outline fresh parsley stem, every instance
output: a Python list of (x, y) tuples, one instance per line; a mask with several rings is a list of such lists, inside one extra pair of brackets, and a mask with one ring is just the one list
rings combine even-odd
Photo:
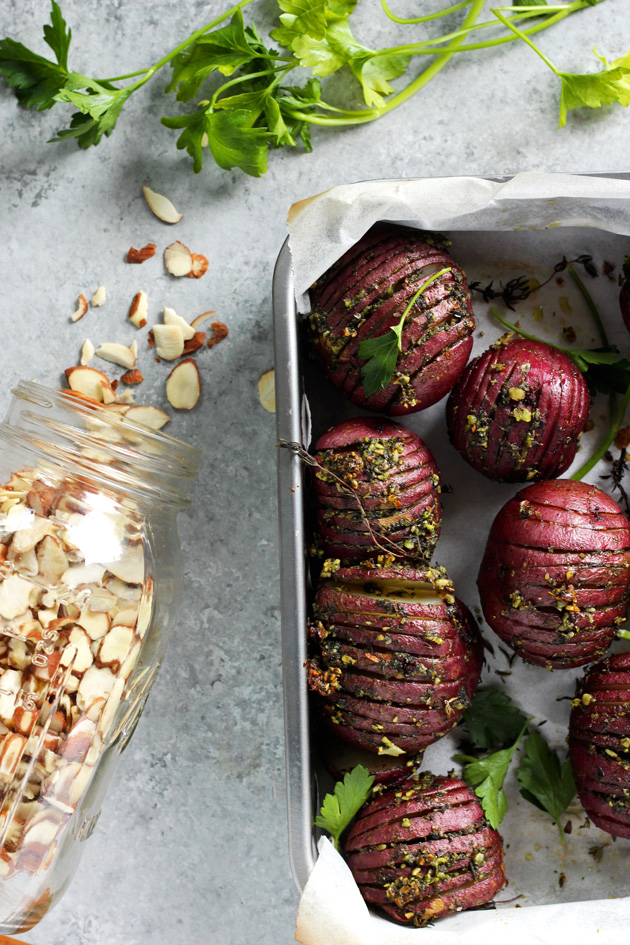
[(573, 480), (580, 480), (602, 459), (612, 444), (625, 416), (630, 400), (630, 386), (626, 391), (619, 412), (611, 410), (608, 432), (605, 438), (598, 448), (592, 455), (570, 478)]
[(405, 25), (410, 24), (417, 24), (440, 18), (451, 13), (454, 13), (470, 4), (472, 0), (462, 0), (462, 1), (435, 13), (417, 17), (405, 18), (399, 17), (392, 13), (387, 4), (386, 0), (381, 0), (381, 5), (388, 18), (394, 22)]
[(573, 268), (570, 263), (567, 268), (571, 277), (585, 301), (596, 325), (599, 336), (603, 347), (610, 347), (605, 329), (598, 311), (591, 296), (577, 272)]
[(441, 276), (446, 274), (452, 271), (452, 267), (445, 267), (434, 273), (424, 281), (420, 287), (413, 296), (404, 311), (397, 326), (393, 327), (391, 330), (395, 331), (399, 340), (399, 350), (401, 350), (401, 333), (404, 322), (411, 309), (420, 295), (424, 293), (429, 286)]
[[(525, 331), (506, 320), (498, 311), (494, 306), (489, 309), (489, 314), (510, 331), (531, 341), (540, 342), (540, 338)], [(565, 354), (570, 354), (569, 350), (546, 340), (544, 344)]]
[(630, 631), (622, 629), (623, 628), (618, 628), (615, 635), (618, 639), (630, 640)]
[(520, 30), (511, 22), (507, 19), (495, 8), (490, 11), (509, 29), (519, 38), (526, 42), (539, 56), (556, 75), (559, 75), (559, 71), (548, 58), (542, 52), (528, 37), (526, 33)]
[(220, 96), (226, 89), (253, 79), (268, 75), (272, 75), (279, 73), (273, 83), (270, 84), (269, 91), (282, 80), (283, 76), (297, 66), (297, 62), (292, 65), (272, 68), (242, 75), (230, 80), (219, 87), (215, 92), (210, 102), (210, 109), (214, 108)]
[(115, 82), (136, 77), (137, 76), (146, 74), (149, 70), (150, 67), (138, 70), (131, 73), (121, 75), (102, 79), (97, 79), (97, 81), (102, 84)]

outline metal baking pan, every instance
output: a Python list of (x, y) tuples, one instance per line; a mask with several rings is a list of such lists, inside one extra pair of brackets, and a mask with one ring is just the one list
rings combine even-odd
[[(307, 547), (309, 534), (304, 466), (294, 453), (286, 449), (277, 449), (280, 545), (281, 608), (288, 827), (291, 869), (298, 889), (302, 890), (316, 861), (316, 834), (313, 827), (314, 811), (318, 810), (320, 789), (317, 759), (313, 755), (309, 722), (309, 705), (305, 668), (307, 653), (306, 628), (310, 581)], [(297, 312), (288, 239), (278, 255), (273, 278), (273, 302), (277, 441), (298, 442), (306, 448), (310, 445), (312, 423), (315, 438), (329, 425), (361, 412), (332, 389), (318, 369), (302, 356), (300, 318)], [(444, 452), (436, 458), (448, 481), (457, 474), (454, 470), (458, 461), (450, 456), (456, 452), (444, 442)], [(479, 495), (483, 499), (487, 485), (471, 479), (470, 493), (474, 502)], [(610, 174), (601, 176), (630, 179), (628, 174)], [(410, 416), (401, 418), (404, 425), (409, 425)], [(489, 342), (487, 338), (479, 343), (484, 349)], [(613, 250), (618, 254), (622, 243), (617, 243)], [(429, 440), (433, 453), (436, 444)], [(439, 437), (446, 442), (443, 431)]]

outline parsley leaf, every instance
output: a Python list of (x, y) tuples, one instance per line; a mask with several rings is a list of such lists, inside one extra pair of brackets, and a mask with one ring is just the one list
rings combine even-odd
[(573, 74), (557, 72), (561, 79), (561, 92), (559, 122), (559, 127), (565, 126), (568, 111), (580, 107), (594, 108), (616, 103), (626, 107), (630, 104), (630, 52), (621, 58), (608, 65), (604, 59), (605, 67), (600, 72), (589, 74)]
[(389, 84), (389, 80), (402, 76), (407, 70), (411, 57), (407, 55), (399, 55), (377, 56), (370, 53), (366, 55), (354, 55), (349, 62), (351, 70), (362, 86), (365, 101), (368, 106), (381, 107), (384, 103), (384, 97), (392, 94), (397, 90)]
[(323, 801), (319, 815), (315, 819), (315, 824), (330, 833), (334, 840), (335, 849), (339, 849), (339, 838), (368, 798), (370, 794), (374, 778), (363, 765), (358, 765), (344, 776), (343, 782), (336, 782), (333, 794), (327, 794)]
[(109, 136), (114, 129), (119, 115), (125, 102), (131, 94), (131, 90), (117, 89), (108, 84), (102, 84), (79, 73), (69, 73), (64, 87), (55, 96), (55, 101), (73, 104), (80, 112), (72, 117), (70, 128), (58, 132), (55, 141), (75, 137), (80, 148), (86, 148), (99, 143), (103, 135)]
[(562, 843), (564, 845), (564, 834), (559, 819), (575, 795), (576, 787), (570, 763), (567, 759), (561, 766), (557, 753), (551, 749), (541, 734), (535, 728), (529, 735), (525, 743), (525, 749), (517, 772), (517, 776), (523, 798), (541, 810), (550, 814), (556, 822)]
[(71, 30), (67, 30), (58, 4), (52, 0), (51, 23), (43, 26), (45, 41), (54, 52), (57, 64), (33, 52), (20, 43), (8, 38), (0, 40), (0, 74), (15, 91), (19, 104), (24, 107), (36, 107), (41, 111), (52, 108), (56, 101), (55, 96), (65, 84), (68, 73), (67, 56), (71, 40)]
[(406, 307), (398, 323), (382, 335), (362, 341), (358, 349), (359, 357), (367, 362), (361, 366), (365, 393), (367, 397), (377, 393), (388, 385), (394, 376), (398, 356), (398, 352), (402, 350), (402, 334), (403, 326), (409, 312), (420, 295), (439, 277), (451, 271), (450, 266), (433, 273), (418, 289)]
[(526, 721), (526, 717), (505, 692), (494, 688), (477, 690), (469, 707), (464, 714), (463, 720), (475, 745), (483, 749), (490, 749), (507, 745), (514, 742)]
[(463, 779), (474, 788), (477, 795), (481, 801), (484, 812), (491, 826), (496, 830), (507, 812), (507, 802), (503, 788), (505, 778), (515, 751), (526, 729), (529, 719), (526, 719), (516, 739), (511, 747), (496, 752), (481, 759), (459, 754), (454, 756), (455, 761), (468, 762), (463, 771)]
[(210, 108), (202, 107), (190, 115), (162, 118), (162, 124), (172, 129), (183, 129), (177, 143), (179, 149), (186, 149), (193, 158), (195, 172), (201, 171), (203, 139), (207, 135), (209, 148), (217, 164), (224, 169), (238, 167), (251, 176), (258, 177), (265, 173), (267, 165), (267, 152), (272, 136), (269, 132), (262, 128), (252, 127), (252, 117), (249, 109), (234, 109), (213, 112)]

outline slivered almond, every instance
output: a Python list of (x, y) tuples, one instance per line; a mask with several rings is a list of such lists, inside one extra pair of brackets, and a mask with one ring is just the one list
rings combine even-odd
[(188, 273), (189, 276), (195, 278), (201, 278), (206, 273), (209, 264), (207, 257), (201, 254), (193, 253), (192, 256), (192, 271)]
[(113, 403), (116, 399), (115, 393), (107, 376), (96, 369), (85, 366), (79, 366), (66, 369), (65, 373), (70, 389), (102, 403)]
[(189, 249), (181, 241), (176, 241), (168, 246), (164, 252), (164, 260), (167, 271), (174, 276), (179, 277), (190, 275), (193, 270), (193, 257)]
[(82, 347), (81, 351), (80, 362), (81, 366), (87, 366), (92, 359), (95, 353), (94, 347), (92, 342), (87, 338)]
[(147, 296), (145, 292), (139, 291), (133, 298), (129, 312), (128, 317), (137, 328), (141, 328), (145, 326), (147, 322), (147, 313), (148, 309)]
[(272, 413), (276, 413), (275, 392), (275, 371), (272, 369), (263, 373), (260, 377), (258, 385), (259, 395), (260, 402), (264, 409)]
[(228, 328), (224, 323), (216, 321), (211, 323), (211, 327), (213, 331), (213, 335), (208, 341), (207, 345), (210, 349), (225, 339), (228, 335)]
[(183, 218), (183, 214), (179, 213), (169, 199), (162, 195), (153, 191), (148, 186), (143, 186), (143, 194), (150, 210), (162, 221), (171, 224), (177, 223)]
[(129, 385), (138, 384), (144, 381), (144, 378), (142, 374), (138, 369), (128, 371), (120, 377), (121, 382)]
[(155, 255), (156, 245), (155, 243), (149, 243), (140, 249), (130, 248), (125, 259), (129, 263), (140, 264), (151, 258)]
[(174, 360), (182, 355), (184, 346), (184, 340), (181, 328), (177, 325), (164, 325), (156, 324), (153, 329), (153, 335), (155, 342), (155, 349), (158, 357), (168, 360)]
[(71, 316), (71, 320), (75, 322), (81, 319), (86, 314), (88, 309), (88, 305), (87, 301), (82, 293), (78, 300), (78, 306), (75, 312)]
[(106, 343), (99, 346), (95, 352), (96, 356), (111, 363), (117, 364), (130, 370), (134, 368), (137, 360), (137, 343), (135, 339), (130, 347), (115, 343)]
[(106, 299), (106, 292), (105, 287), (101, 285), (96, 291), (92, 297), (90, 303), (92, 307), (100, 307), (105, 303)]
[(191, 321), (191, 326), (197, 331), (204, 322), (216, 314), (216, 310), (210, 310), (201, 314)]
[(205, 342), (206, 336), (204, 332), (195, 332), (192, 338), (185, 342), (183, 353), (186, 355), (193, 353), (202, 348)]
[(116, 404), (112, 405), (118, 407), (127, 407), (134, 404), (135, 396), (135, 391), (131, 389), (127, 388), (117, 393)]
[(135, 422), (143, 425), (153, 430), (159, 430), (169, 422), (171, 418), (163, 411), (158, 408), (151, 406), (137, 405), (129, 408), (125, 415), (125, 420), (129, 419)]
[(170, 404), (176, 409), (190, 410), (197, 404), (201, 391), (201, 384), (199, 372), (195, 360), (188, 358), (179, 363), (171, 372), (166, 382), (166, 395)]
[(96, 404), (100, 406), (104, 403), (100, 401), (93, 397), (87, 395), (79, 391), (76, 391), (69, 388), (61, 388), (60, 392), (64, 394), (86, 402), (92, 404)]
[(180, 327), (185, 342), (186, 341), (193, 338), (195, 331), (189, 323), (175, 312), (173, 308), (165, 307), (163, 314), (163, 321), (165, 325), (176, 325)]

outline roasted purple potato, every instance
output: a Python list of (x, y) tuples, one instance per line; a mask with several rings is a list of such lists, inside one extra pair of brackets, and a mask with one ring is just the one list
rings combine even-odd
[(424, 773), (397, 783), (365, 804), (349, 831), (344, 847), (344, 856), (366, 902), (379, 908), (396, 921), (418, 927), (455, 912), (477, 907), (493, 899), (506, 883), (503, 862), (503, 843), (500, 834), (488, 824), (479, 800), (471, 788), (459, 779)]
[[(315, 459), (334, 476), (314, 470), (313, 482), (320, 536), (327, 554), (347, 561), (360, 560), (383, 551), (397, 550), (412, 560), (429, 561), (440, 533), (441, 512), (439, 474), (432, 455), (421, 439), (403, 426), (382, 419), (358, 418), (332, 426), (317, 442)], [(343, 484), (352, 490), (352, 495), (343, 489)]]
[(615, 654), (592, 667), (579, 684), (577, 697), (572, 704), (569, 733), (570, 758), (580, 800), (589, 818), (596, 826), (612, 835), (630, 839), (630, 653)]
[(482, 661), (482, 644), (478, 629), (470, 613), (453, 595), (452, 585), (442, 568), (421, 569), (412, 563), (391, 559), (379, 566), (369, 563), (341, 568), (323, 578), (317, 591), (309, 631), (312, 655), (308, 664), (308, 682), (324, 720), (337, 736), (356, 746), (378, 754), (413, 756), (449, 732), (469, 705), (479, 681)]
[(590, 399), (588, 388), (581, 372), (565, 354), (541, 342), (514, 339), (500, 341), (468, 364), (451, 393), (447, 405), (447, 424), (451, 442), (466, 461), (476, 470), (490, 479), (507, 482), (521, 482), (551, 478), (561, 475), (573, 461), (580, 436), (588, 418)]
[[(358, 405), (377, 412), (400, 415), (427, 408), (446, 395), (463, 369), (470, 354), (475, 323), (464, 272), (446, 251), (447, 242), (442, 237), (417, 231), (381, 225), (372, 229), (325, 273), (310, 290), (312, 310), (308, 322), (311, 345), (334, 386)], [(449, 266), (452, 270), (436, 279), (415, 302), (405, 322), (393, 380), (382, 390), (369, 396), (365, 394), (361, 369), (364, 362), (359, 356), (359, 346), (363, 341), (383, 335), (396, 325), (416, 292), (431, 274)]]
[(499, 637), (528, 662), (549, 668), (572, 668), (589, 663), (604, 656), (627, 612), (630, 578), (630, 524), (617, 503), (597, 487), (572, 480), (548, 480), (526, 487), (502, 507), (492, 525), (478, 578), (479, 592), (485, 619)]

